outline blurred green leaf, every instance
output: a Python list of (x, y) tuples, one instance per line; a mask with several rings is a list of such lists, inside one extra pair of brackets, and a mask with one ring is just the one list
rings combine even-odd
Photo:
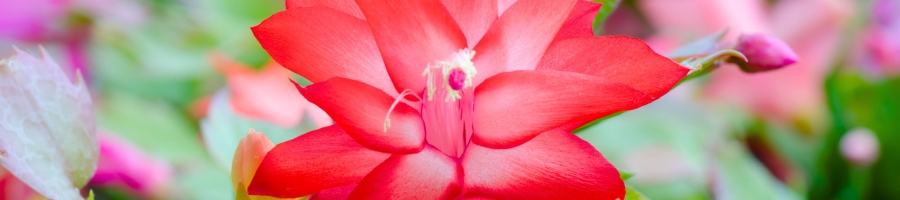
[(716, 162), (714, 169), (715, 173), (713, 185), (716, 199), (745, 199), (749, 200), (762, 199), (801, 199), (770, 174), (764, 166), (753, 158), (740, 144), (731, 142), (718, 145), (714, 151)]
[(620, 175), (620, 177), (623, 181), (627, 180), (635, 175), (634, 174), (634, 173), (625, 172), (623, 171), (619, 171)]
[[(246, 135), (249, 129), (254, 129), (258, 132), (265, 134), (273, 143), (277, 144), (294, 138), (308, 131), (315, 129), (315, 125), (312, 124), (311, 120), (304, 120), (295, 127), (287, 128), (263, 121), (249, 119), (239, 116), (231, 109), (230, 94), (229, 90), (222, 90), (213, 97), (210, 103), (209, 116), (201, 121), (201, 127), (205, 144), (211, 155), (217, 163), (225, 169), (230, 170), (232, 162), (233, 156), (241, 139)], [(310, 119), (308, 116), (303, 119)]]
[(231, 183), (231, 177), (229, 171), (224, 171), (218, 166), (210, 162), (203, 162), (205, 163), (190, 166), (183, 169), (182, 175), (176, 176), (175, 185), (176, 190), (175, 194), (179, 195), (177, 199), (235, 199)]
[[(832, 118), (832, 129), (825, 137), (817, 157), (816, 171), (809, 171), (813, 185), (809, 192), (811, 199), (900, 199), (900, 190), (894, 189), (893, 185), (900, 185), (900, 179), (890, 177), (900, 177), (900, 155), (887, 153), (900, 151), (900, 130), (900, 108), (900, 77), (889, 78), (882, 80), (867, 80), (855, 72), (844, 69), (838, 67), (826, 80), (826, 95)], [(863, 173), (859, 172), (861, 166), (852, 165), (846, 161), (840, 153), (839, 145), (841, 139), (846, 132), (857, 127), (866, 127), (874, 132), (880, 144), (880, 156), (867, 172)], [(868, 182), (859, 177), (871, 177)]]
[(679, 57), (686, 57), (709, 54), (717, 50), (719, 46), (719, 43), (724, 36), (728, 31), (728, 29), (723, 29), (711, 35), (695, 40), (680, 47), (669, 53), (666, 57), (674, 59), (677, 61), (680, 61)]
[(602, 32), (603, 24), (606, 20), (619, 6), (622, 0), (590, 0), (593, 2), (602, 4), (600, 9), (596, 16), (592, 25), (592, 29), (596, 35), (596, 33)]
[(169, 105), (159, 101), (143, 100), (134, 96), (118, 93), (110, 93), (98, 103), (96, 115), (98, 126), (106, 129), (128, 140), (153, 155), (175, 162), (188, 162), (200, 159), (206, 158), (205, 152), (202, 148), (198, 137), (198, 131), (191, 120)]
[[(580, 132), (578, 136), (592, 144), (608, 160), (620, 170), (620, 174), (634, 174), (625, 181), (632, 189), (639, 190), (650, 199), (706, 199), (708, 194), (705, 169), (709, 162), (708, 151), (704, 146), (716, 137), (711, 133), (721, 132), (724, 127), (700, 107), (679, 95), (685, 89), (676, 89), (655, 102), (643, 107), (606, 120)], [(665, 150), (666, 156), (658, 155), (659, 150)], [(626, 170), (630, 173), (621, 173)]]
[(649, 198), (634, 190), (632, 188), (626, 187), (626, 191), (625, 200), (649, 200)]

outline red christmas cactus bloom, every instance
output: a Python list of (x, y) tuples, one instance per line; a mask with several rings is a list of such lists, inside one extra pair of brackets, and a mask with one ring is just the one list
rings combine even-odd
[(287, 9), (274, 15), (251, 29), (263, 47), (280, 64), (314, 83), (308, 87), (298, 87), (303, 96), (323, 109), (335, 120), (335, 125), (310, 132), (276, 146), (264, 158), (248, 189), (250, 194), (280, 197), (297, 197), (310, 195), (314, 198), (429, 199), (476, 198), (517, 199), (624, 198), (625, 189), (617, 171), (589, 144), (570, 133), (571, 129), (607, 115), (640, 107), (667, 93), (689, 70), (657, 54), (639, 40), (626, 37), (593, 37), (590, 26), (600, 4), (574, 0), (519, 0), (502, 9), (496, 0), (356, 0), (287, 0)]

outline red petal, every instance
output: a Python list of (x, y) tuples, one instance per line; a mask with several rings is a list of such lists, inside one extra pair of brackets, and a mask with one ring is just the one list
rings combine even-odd
[(357, 186), (357, 183), (348, 185), (332, 188), (320, 191), (310, 197), (309, 200), (344, 200), (348, 199), (351, 193)]
[(313, 84), (301, 90), (302, 95), (312, 102), (322, 108), (339, 125), (353, 138), (362, 145), (373, 150), (392, 153), (412, 153), (419, 152), (425, 145), (424, 125), (422, 119), (417, 110), (403, 103), (399, 103), (390, 114), (390, 126), (385, 131), (385, 117), (395, 99), (374, 87), (355, 80), (336, 77), (323, 82)]
[(472, 141), (480, 145), (495, 148), (510, 148), (521, 144), (543, 132), (570, 123), (592, 119), (597, 119), (607, 115), (622, 111), (635, 109), (651, 101), (644, 93), (624, 84), (599, 77), (575, 73), (548, 70), (536, 71), (527, 70), (502, 73), (488, 79), (481, 85), (476, 88), (474, 116), (475, 129)]
[(549, 69), (587, 74), (597, 76), (627, 84), (647, 94), (653, 99), (657, 99), (673, 88), (690, 70), (656, 53), (644, 43), (638, 39), (622, 36), (603, 36), (605, 37), (571, 39), (554, 43), (547, 51), (537, 69)]
[(498, 8), (496, 0), (442, 0), (443, 5), (445, 6), (453, 18), (454, 18), (465, 35), (468, 47), (474, 47), (486, 32), (491, 25), (498, 16)]
[(556, 1), (538, 0), (520, 0), (515, 3), (496, 20), (474, 50), (476, 54), (473, 61), (479, 72), (474, 81), (476, 86), (485, 79), (500, 72), (524, 69), (534, 69), (542, 56), (575, 4), (577, 0), (560, 0)]
[(362, 180), (352, 194), (350, 199), (450, 199), (459, 195), (461, 191), (462, 176), (463, 172), (455, 159), (447, 156), (438, 150), (428, 145), (422, 152), (415, 154), (395, 154), (377, 167)]
[(354, 0), (286, 0), (285, 2), (287, 10), (288, 9), (299, 7), (305, 7), (322, 6), (337, 10), (361, 19), (366, 20), (362, 13), (359, 7)]
[(418, 0), (414, 1), (402, 0), (356, 0), (365, 15), (374, 35), (388, 72), (398, 92), (408, 88), (418, 93), (425, 90), (426, 78), (422, 73), (429, 63), (447, 59), (455, 52), (466, 47), (466, 39), (456, 23), (441, 3), (436, 0)]
[(317, 191), (358, 182), (378, 165), (391, 155), (370, 150), (360, 145), (351, 138), (339, 126), (334, 125), (310, 132), (288, 141), (279, 144), (266, 154), (247, 190), (252, 195), (264, 195), (285, 198), (293, 198), (310, 195)]
[(465, 197), (484, 197), (496, 199), (624, 199), (625, 187), (615, 167), (606, 161), (604, 157), (588, 143), (574, 135), (567, 132), (553, 130), (543, 133), (526, 143), (510, 149), (493, 149), (476, 145), (469, 145), (465, 155), (459, 160), (465, 172)]
[(569, 14), (553, 41), (553, 42), (574, 38), (585, 38), (594, 37), (593, 29), (592, 26), (595, 18), (601, 7), (601, 4), (584, 0), (579, 0), (573, 9)]
[(380, 54), (370, 30), (365, 21), (326, 7), (312, 7), (310, 8), (293, 8), (274, 14), (259, 25), (251, 29), (264, 49), (281, 65), (315, 83), (323, 81), (333, 77), (341, 77), (359, 80), (383, 90), (392, 95), (398, 94), (392, 86)]

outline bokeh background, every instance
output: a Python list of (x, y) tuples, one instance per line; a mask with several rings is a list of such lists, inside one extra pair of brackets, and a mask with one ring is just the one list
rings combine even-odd
[[(900, 65), (900, 0), (624, 0), (596, 32), (601, 35), (627, 35), (645, 40), (657, 52), (664, 55), (689, 42), (729, 28), (723, 41), (735, 41), (743, 33), (767, 33), (785, 41), (801, 58), (796, 64), (774, 71), (748, 74), (729, 64), (706, 76), (681, 85), (654, 103), (579, 130), (577, 135), (588, 141), (628, 177), (626, 185), (651, 199), (900, 199)], [(233, 199), (230, 172), (234, 148), (250, 127), (265, 134), (276, 143), (331, 123), (326, 115), (301, 97), (285, 78), (304, 80), (276, 65), (258, 43), (248, 28), (284, 8), (282, 0), (0, 0), (0, 57), (12, 56), (14, 46), (37, 55), (40, 44), (73, 77), (77, 68), (85, 78), (92, 93), (102, 153), (97, 174), (88, 186), (101, 199)], [(8, 195), (24, 186), (0, 179), (0, 188)]]

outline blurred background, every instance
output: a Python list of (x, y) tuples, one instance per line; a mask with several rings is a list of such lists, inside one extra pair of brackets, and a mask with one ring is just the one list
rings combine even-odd
[[(746, 74), (733, 65), (724, 65), (711, 74), (681, 85), (655, 103), (579, 130), (577, 134), (595, 146), (611, 163), (630, 176), (625, 184), (651, 199), (900, 199), (900, 153), (900, 108), (900, 0), (624, 0), (596, 32), (602, 35), (627, 35), (645, 40), (657, 52), (664, 55), (689, 42), (729, 28), (723, 41), (735, 41), (743, 33), (765, 33), (784, 40), (800, 57), (797, 63), (782, 69), (760, 73)], [(94, 191), (97, 199), (234, 199), (230, 173), (232, 156), (241, 137), (251, 128), (266, 134), (276, 144), (332, 122), (322, 111), (304, 100), (284, 78), (302, 79), (274, 63), (248, 29), (284, 7), (283, 0), (0, 0), (0, 58), (12, 56), (14, 46), (36, 55), (40, 44), (71, 75), (79, 69), (91, 90), (101, 149), (98, 170), (87, 188)], [(27, 193), (27, 187), (0, 172), (0, 199), (17, 199), (16, 194)]]

